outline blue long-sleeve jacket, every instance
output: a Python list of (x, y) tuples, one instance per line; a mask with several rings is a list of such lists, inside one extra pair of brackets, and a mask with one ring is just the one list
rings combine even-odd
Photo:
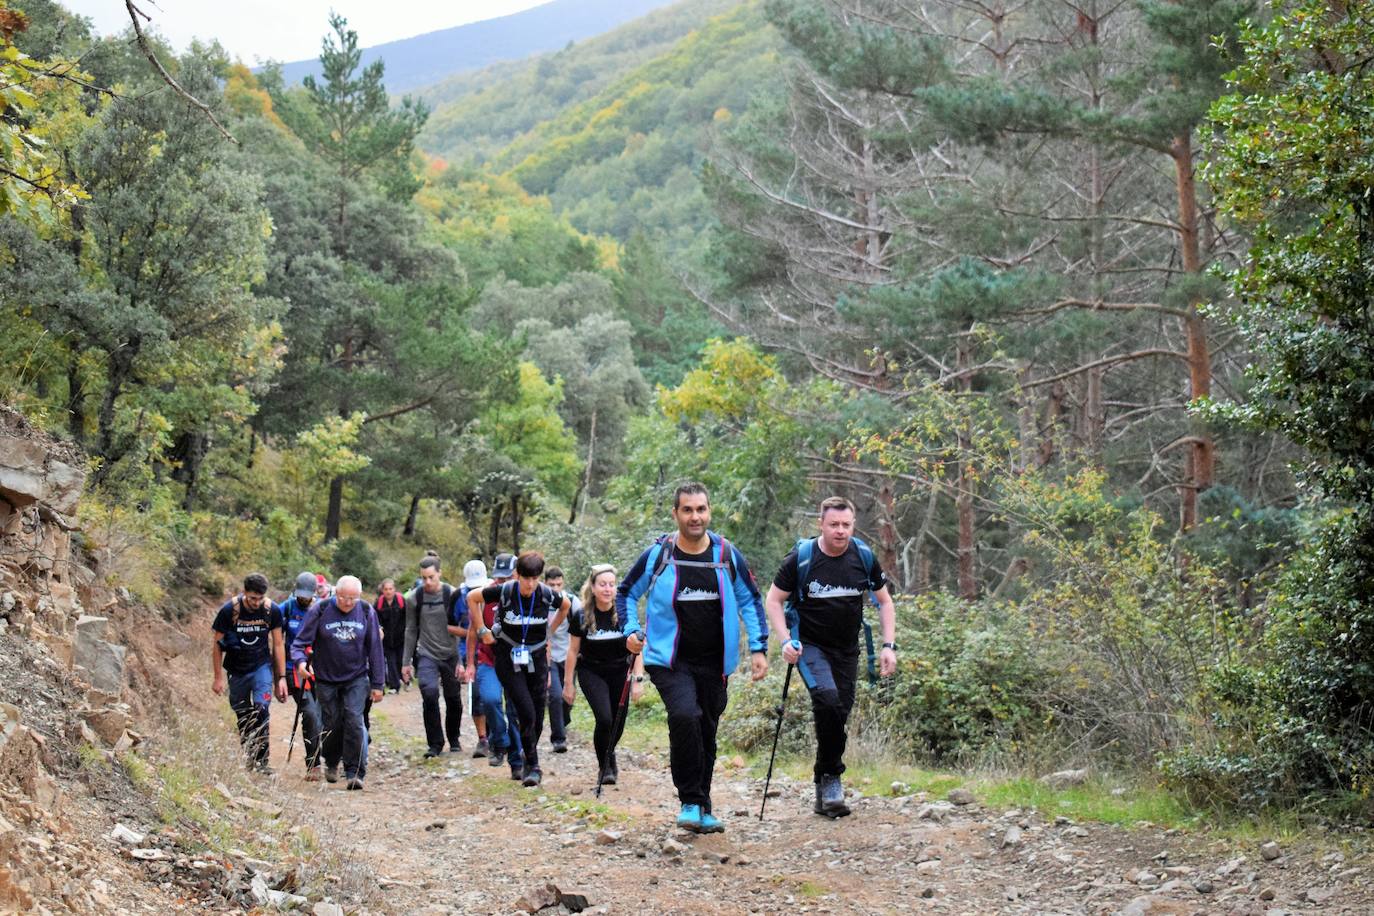
[[(673, 666), (677, 655), (679, 621), (674, 606), (677, 581), (676, 569), (670, 562), (650, 589), (650, 581), (662, 551), (671, 548), (672, 537), (664, 536), (643, 552), (618, 586), (615, 603), (626, 634), (639, 630), (639, 598), (645, 597), (644, 631), (646, 643), (643, 653), (645, 665)], [(723, 609), (724, 653), (724, 674), (733, 673), (739, 664), (739, 621), (743, 620), (750, 652), (765, 652), (767, 646), (768, 628), (763, 603), (743, 554), (716, 533), (708, 531), (713, 562), (725, 562), (725, 550), (729, 551), (729, 564), (733, 569), (733, 581), (727, 582), (730, 572), (725, 569), (716, 569)]]
[(307, 613), (292, 643), (290, 661), (293, 668), (309, 660), (317, 680), (330, 683), (343, 683), (364, 675), (368, 676), (373, 690), (382, 690), (384, 681), (385, 667), (381, 634), (376, 613), (368, 602), (359, 600), (349, 613), (341, 612), (334, 597), (316, 603)]

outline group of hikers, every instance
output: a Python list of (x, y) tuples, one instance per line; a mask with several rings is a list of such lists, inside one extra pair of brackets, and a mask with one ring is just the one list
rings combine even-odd
[(428, 757), (460, 753), (464, 687), (478, 740), (471, 754), (494, 767), (508, 764), (511, 778), (530, 788), (541, 785), (539, 745), (548, 715), (553, 752), (566, 752), (570, 709), (579, 685), (593, 717), (598, 789), (619, 779), (615, 749), (628, 700), (640, 698), (646, 676), (658, 691), (667, 713), (671, 772), (680, 805), (677, 826), (703, 834), (725, 830), (712, 809), (711, 784), (729, 677), (738, 667), (741, 622), (755, 682), (767, 675), (769, 626), (778, 636), (790, 683), (793, 666), (810, 692), (816, 740), (814, 812), (834, 819), (849, 814), (842, 783), (848, 719), (855, 697), (864, 609), (871, 599), (878, 607), (882, 641), (877, 667), (884, 678), (896, 671), (895, 614), (884, 573), (869, 547), (854, 535), (855, 507), (840, 496), (820, 504), (818, 536), (801, 540), (782, 562), (765, 597), (761, 595), (743, 553), (710, 528), (711, 507), (705, 486), (686, 482), (674, 491), (672, 515), (677, 529), (656, 539), (621, 578), (612, 564), (591, 566), (578, 597), (565, 592), (564, 572), (535, 552), (496, 555), (489, 579), (482, 560), (467, 562), (459, 588), (442, 580), (440, 558), (431, 552), (421, 560), (415, 586), (404, 594), (388, 578), (373, 604), (363, 600), (360, 579), (345, 574), (331, 587), (323, 575), (302, 571), (291, 594), (278, 605), (269, 599), (267, 577), (255, 573), (244, 578), (243, 591), (222, 605), (213, 623), (213, 691), (229, 696), (250, 768), (268, 774), (270, 701), (293, 698), (304, 741), (305, 779), (344, 783), (349, 790), (362, 790), (367, 772), (370, 706), (416, 681), (420, 691)]

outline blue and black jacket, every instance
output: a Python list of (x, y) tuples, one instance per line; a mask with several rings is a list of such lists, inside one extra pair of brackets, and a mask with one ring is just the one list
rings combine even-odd
[[(663, 552), (672, 549), (674, 535), (664, 535), (642, 553), (618, 587), (615, 604), (627, 634), (639, 630), (639, 598), (645, 597), (645, 632), (644, 664), (672, 667), (676, 660), (679, 639), (678, 618), (674, 604), (677, 587), (677, 570)], [(719, 534), (708, 531), (712, 560), (719, 565), (716, 572), (722, 602), (724, 641), (724, 675), (734, 672), (739, 663), (739, 619), (744, 622), (750, 652), (766, 652), (768, 628), (762, 599), (743, 555)]]

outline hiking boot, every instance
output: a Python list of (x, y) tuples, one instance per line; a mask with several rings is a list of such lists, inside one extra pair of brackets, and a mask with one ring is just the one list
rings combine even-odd
[(815, 812), (831, 818), (843, 817), (850, 814), (851, 810), (845, 802), (842, 784), (839, 775), (826, 774), (821, 776), (816, 785), (816, 795)]
[(362, 777), (349, 777), (346, 784), (346, 789), (352, 791), (361, 791), (364, 787), (364, 781)]
[(487, 757), (490, 752), (489, 744), (487, 739), (484, 737), (479, 739), (474, 749), (472, 756), (474, 759)]
[(552, 741), (552, 748), (555, 753), (565, 753), (569, 750), (565, 740)]
[(457, 744), (452, 744), (449, 749), (448, 753), (452, 755), (456, 755), (461, 753), (462, 749), (461, 744), (459, 743)]
[(504, 761), (506, 753), (505, 749), (497, 749), (491, 751), (488, 760), (489, 767), (499, 767)]
[(537, 767), (526, 770), (522, 780), (522, 786), (527, 787), (538, 787), (542, 779), (542, 771)]
[(677, 827), (683, 829), (695, 832), (701, 832), (702, 818), (702, 812), (700, 806), (695, 804), (683, 804), (675, 822)]
[(339, 770), (337, 764), (328, 766), (325, 771), (325, 780), (329, 783), (337, 783), (339, 780)]
[(318, 764), (307, 768), (305, 776), (305, 781), (310, 782), (317, 782), (321, 780), (322, 776), (322, 769)]
[(717, 833), (724, 832), (725, 828), (724, 824), (711, 813), (703, 811), (701, 815), (698, 831), (703, 834), (708, 833)]
[(603, 786), (609, 786), (616, 785), (617, 781), (617, 776), (611, 768), (608, 767), (601, 770), (600, 775), (600, 784)]
[(431, 747), (426, 749), (423, 755), (424, 760), (438, 757), (443, 754), (442, 748), (436, 750)]
[(618, 762), (615, 753), (612, 751), (609, 755), (608, 768), (611, 774), (613, 780), (618, 778)]
[(253, 770), (258, 774), (265, 776), (271, 776), (275, 774), (274, 768), (265, 763), (260, 762), (253, 765)]
[(527, 771), (522, 764), (512, 764), (510, 768), (510, 778), (515, 781), (519, 781), (523, 782)]

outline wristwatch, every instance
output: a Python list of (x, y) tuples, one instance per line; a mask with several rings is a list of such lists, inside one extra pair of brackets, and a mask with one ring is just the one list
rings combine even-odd
[(898, 650), (898, 645), (894, 642), (885, 642), (881, 644), (881, 648), (885, 649), (889, 649), (895, 652)]
[(643, 683), (646, 679), (645, 675), (635, 675), (631, 678), (634, 683)]

